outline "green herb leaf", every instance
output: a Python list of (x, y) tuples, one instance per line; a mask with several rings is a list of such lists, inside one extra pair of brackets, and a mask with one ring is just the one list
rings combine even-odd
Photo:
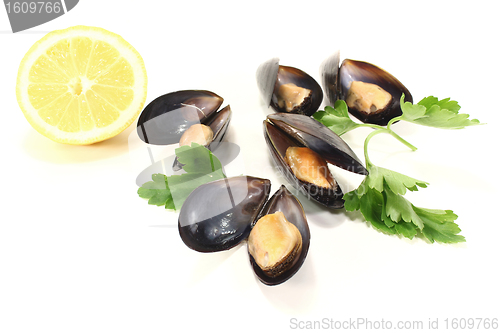
[(421, 231), (424, 227), (424, 224), (417, 213), (414, 211), (413, 206), (409, 201), (402, 196), (393, 192), (388, 187), (384, 187), (384, 192), (386, 200), (386, 213), (389, 218), (397, 224), (401, 219), (402, 221), (415, 224)]
[(152, 177), (153, 181), (148, 182), (142, 185), (138, 190), (138, 195), (142, 198), (149, 199), (147, 204), (161, 206), (166, 204), (164, 203), (171, 199), (171, 194), (168, 187), (166, 183), (166, 177), (161, 174), (153, 174)]
[(412, 239), (418, 234), (417, 227), (415, 224), (407, 222), (401, 221), (394, 225), (394, 228), (397, 234), (399, 234), (407, 238)]
[(356, 123), (349, 118), (348, 109), (346, 103), (342, 100), (337, 100), (334, 107), (326, 106), (324, 111), (318, 111), (313, 114), (313, 118), (324, 124), (324, 125), (328, 127), (339, 136), (347, 132), (360, 126), (360, 124)]
[(421, 125), (445, 129), (460, 129), (466, 127), (480, 124), (479, 120), (475, 119), (469, 119), (469, 114), (459, 114), (460, 107), (456, 101), (453, 101), (448, 98), (440, 100), (433, 96), (426, 97), (416, 104), (413, 104), (409, 102), (404, 102), (404, 94), (403, 94), (400, 101), (403, 114), (399, 119), (403, 120)]
[(387, 234), (396, 234), (411, 239), (420, 233), (431, 242), (454, 243), (466, 241), (463, 236), (457, 234), (461, 231), (454, 221), (457, 217), (452, 211), (420, 208), (415, 206), (403, 196), (407, 189), (416, 191), (420, 187), (426, 187), (427, 183), (415, 179), (387, 169), (374, 166), (370, 166), (369, 174), (357, 189), (344, 194), (345, 210), (350, 211), (360, 210), (366, 221), (371, 223), (373, 227)]
[(384, 199), (382, 193), (376, 191), (368, 191), (360, 197), (360, 210), (363, 215), (368, 219), (373, 222), (375, 222), (384, 225), (382, 218), (382, 212), (384, 208)]
[(359, 194), (357, 190), (352, 191), (344, 194), (343, 198), (345, 202), (344, 203), (344, 208), (348, 211), (355, 211), (360, 209), (360, 199), (362, 196), (362, 194)]
[(456, 223), (453, 222), (459, 217), (450, 210), (443, 210), (429, 209), (414, 207), (414, 209), (420, 216), (424, 223), (423, 235), (430, 241), (433, 242), (435, 241), (443, 243), (452, 243), (465, 242), (465, 237), (458, 234), (461, 230)]
[(178, 161), (183, 165), (183, 169), (186, 173), (179, 175), (166, 176), (161, 174), (152, 174), (152, 181), (144, 183), (138, 190), (138, 195), (142, 198), (148, 199), (148, 204), (160, 206), (173, 210), (180, 209), (182, 205), (191, 192), (199, 186), (212, 181), (226, 177), (222, 171), (222, 165), (215, 155), (209, 150), (203, 146), (192, 142), (191, 146), (184, 146), (180, 147), (175, 150)]
[(428, 183), (423, 181), (418, 180), (413, 178), (391, 170), (385, 168), (374, 166), (369, 167), (369, 174), (366, 179), (366, 185), (370, 187), (370, 188), (374, 188), (381, 192), (384, 190), (384, 184), (386, 184), (394, 193), (404, 195), (407, 189), (411, 191), (416, 191), (418, 190), (417, 186), (423, 188), (427, 187)]
[(182, 169), (188, 173), (198, 173), (208, 175), (212, 174), (214, 172), (218, 172), (222, 175), (222, 166), (220, 162), (214, 154), (209, 150), (203, 146), (192, 142), (191, 146), (188, 145), (179, 147), (175, 151), (177, 157), (179, 162), (184, 165)]

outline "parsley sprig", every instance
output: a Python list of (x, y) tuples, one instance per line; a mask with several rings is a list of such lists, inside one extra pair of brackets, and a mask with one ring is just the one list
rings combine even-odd
[(450, 210), (430, 209), (415, 206), (404, 197), (407, 190), (414, 191), (427, 187), (428, 183), (373, 164), (368, 155), (368, 142), (376, 135), (383, 133), (389, 134), (414, 151), (417, 148), (405, 140), (392, 130), (391, 125), (398, 121), (406, 121), (421, 125), (445, 129), (460, 129), (465, 127), (479, 124), (478, 119), (469, 119), (469, 114), (459, 114), (460, 107), (457, 102), (448, 98), (440, 100), (432, 96), (426, 97), (416, 104), (404, 101), (404, 94), (400, 100), (402, 115), (391, 120), (385, 127), (373, 124), (362, 124), (352, 121), (349, 116), (346, 103), (339, 99), (333, 107), (326, 106), (324, 111), (318, 111), (312, 116), (338, 134), (342, 135), (359, 127), (370, 127), (375, 129), (366, 138), (364, 144), (364, 152), (366, 167), (369, 173), (358, 188), (344, 195), (345, 207), (347, 211), (359, 210), (367, 221), (371, 223), (373, 227), (385, 233), (399, 235), (412, 239), (418, 235), (422, 235), (431, 242), (452, 243), (465, 242), (465, 237), (459, 234), (461, 230), (455, 222), (458, 216)]
[(225, 176), (223, 172), (221, 163), (213, 153), (203, 146), (193, 142), (190, 147), (189, 145), (178, 147), (175, 151), (178, 160), (183, 166), (185, 173), (178, 175), (167, 176), (163, 174), (152, 174), (152, 181), (147, 182), (140, 187), (137, 192), (140, 197), (148, 200), (148, 205), (165, 206), (166, 209), (175, 210), (180, 209), (182, 205), (191, 192), (199, 186), (209, 182), (224, 178)]

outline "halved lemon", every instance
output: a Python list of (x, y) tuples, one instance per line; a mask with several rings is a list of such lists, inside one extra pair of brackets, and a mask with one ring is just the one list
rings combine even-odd
[(130, 125), (137, 117), (145, 104), (147, 89), (147, 78), (145, 66), (141, 56), (133, 47), (120, 36), (101, 28), (82, 26), (76, 26), (67, 29), (54, 31), (45, 36), (31, 47), (21, 62), (18, 73), (16, 92), (19, 105), (30, 124), (40, 133), (57, 142), (82, 145), (101, 141), (117, 135)]

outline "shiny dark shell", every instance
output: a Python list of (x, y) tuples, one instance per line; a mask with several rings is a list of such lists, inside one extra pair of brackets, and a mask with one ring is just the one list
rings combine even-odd
[(209, 143), (206, 147), (212, 151), (216, 149), (224, 138), (226, 133), (232, 116), (232, 112), (230, 106), (228, 105), (213, 115), (204, 122), (205, 125), (209, 126), (212, 130), (214, 134), (213, 140)]
[(324, 90), (327, 104), (333, 106), (339, 98), (339, 94), (338, 87), (339, 87), (338, 80), (338, 76), (340, 60), (340, 53), (341, 52), (337, 51), (323, 62), (320, 67), (321, 79), (321, 83)]
[(213, 252), (227, 250), (237, 245), (248, 237), (252, 224), (262, 208), (269, 195), (271, 185), (269, 180), (265, 179), (247, 176), (226, 178), (205, 184), (198, 187), (188, 196), (181, 209), (178, 221), (178, 227), (181, 238), (188, 247), (199, 252)]
[(338, 183), (335, 188), (324, 188), (298, 179), (285, 161), (285, 153), (287, 148), (291, 146), (307, 147), (314, 151), (328, 162), (343, 169), (360, 174), (367, 175), (367, 171), (355, 154), (345, 142), (337, 135), (325, 126), (314, 119), (303, 115), (287, 114), (270, 114), (264, 122), (264, 135), (272, 157), (275, 163), (283, 174), (291, 184), (305, 195), (328, 207), (335, 208), (342, 208), (344, 204), (343, 193)]
[(270, 277), (264, 273), (249, 253), (250, 262), (255, 273), (261, 282), (267, 285), (278, 285), (288, 280), (299, 270), (306, 258), (310, 244), (310, 232), (306, 217), (302, 206), (297, 198), (290, 193), (286, 187), (283, 184), (278, 191), (269, 199), (259, 215), (259, 218), (265, 215), (275, 213), (279, 211), (283, 213), (288, 221), (296, 226), (300, 233), (302, 238), (302, 248), (299, 256), (294, 261), (292, 267), (276, 277)]
[(205, 121), (222, 106), (223, 98), (214, 93), (204, 90), (184, 90), (163, 95), (157, 98), (147, 105), (140, 115), (137, 125), (137, 132), (140, 139), (146, 143), (158, 145), (165, 145), (178, 143), (181, 136), (191, 125)]
[[(267, 106), (269, 105), (277, 112), (295, 113), (304, 114), (310, 116), (317, 111), (323, 100), (323, 92), (320, 86), (311, 76), (297, 68), (279, 65), (279, 58), (274, 58), (265, 62), (258, 67), (256, 75), (257, 83), (263, 99)], [(292, 83), (299, 87), (305, 88), (311, 90), (311, 96), (303, 106), (296, 108), (289, 112), (284, 108), (279, 106), (278, 101), (277, 92), (280, 86), (288, 83)]]
[(347, 59), (344, 60), (339, 69), (340, 54), (337, 52), (324, 61), (320, 70), (322, 77), (322, 83), (327, 99), (328, 105), (333, 105), (339, 99), (346, 100), (350, 86), (353, 81), (358, 81), (375, 84), (389, 93), (392, 97), (391, 102), (383, 109), (373, 113), (368, 113), (358, 110), (352, 106), (348, 108), (350, 113), (364, 123), (371, 123), (385, 126), (392, 119), (402, 114), (400, 106), (400, 99), (403, 93), (406, 95), (404, 101), (413, 102), (412, 96), (407, 88), (395, 77), (381, 68), (366, 62)]

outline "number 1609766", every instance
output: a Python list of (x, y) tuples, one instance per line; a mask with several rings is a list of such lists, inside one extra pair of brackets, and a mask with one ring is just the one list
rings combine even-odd
[(453, 318), (451, 319), (447, 318), (444, 320), (446, 329), (491, 329), (495, 330), (499, 328), (498, 318)]
[(31, 13), (59, 13), (63, 10), (61, 2), (56, 2), (34, 1), (28, 2), (5, 2), (6, 9), (8, 14), (15, 13), (15, 14), (24, 13), (24, 14)]

